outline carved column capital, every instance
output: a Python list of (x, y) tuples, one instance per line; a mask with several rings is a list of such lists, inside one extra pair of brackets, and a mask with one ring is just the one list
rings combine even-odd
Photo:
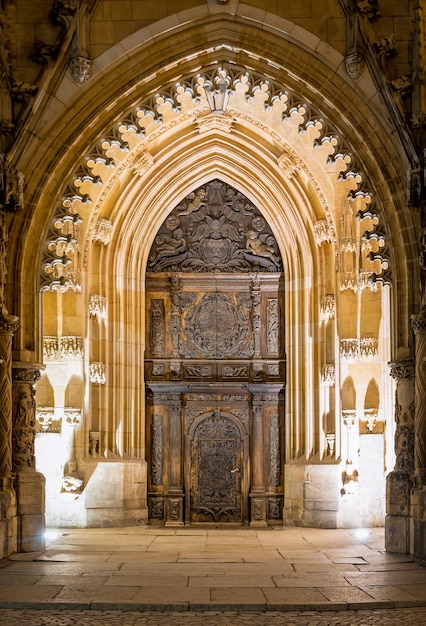
[(426, 306), (422, 306), (418, 314), (411, 315), (411, 321), (413, 332), (417, 335), (422, 333), (426, 333)]
[(392, 362), (389, 362), (390, 372), (390, 376), (397, 381), (402, 380), (414, 380), (415, 376), (415, 363), (414, 359), (405, 359)]
[(44, 368), (44, 365), (40, 364), (31, 364), (23, 362), (12, 362), (12, 383), (28, 383), (33, 385), (39, 380), (41, 376), (41, 372)]
[(19, 318), (16, 316), (7, 314), (4, 310), (0, 312), (0, 333), (13, 335), (17, 331), (19, 327)]

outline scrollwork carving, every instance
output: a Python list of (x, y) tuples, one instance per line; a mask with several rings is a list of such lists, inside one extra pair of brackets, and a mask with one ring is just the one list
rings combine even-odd
[(153, 485), (161, 485), (163, 482), (163, 416), (155, 413), (152, 417), (151, 432), (152, 432), (151, 453), (151, 479)]

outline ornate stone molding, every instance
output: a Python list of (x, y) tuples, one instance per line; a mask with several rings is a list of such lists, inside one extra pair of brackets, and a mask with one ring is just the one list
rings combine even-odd
[(106, 246), (110, 243), (113, 227), (112, 223), (106, 219), (101, 219), (96, 223), (92, 238), (93, 242)]
[(156, 414), (152, 415), (151, 434), (151, 476), (152, 484), (158, 486), (163, 484), (163, 462), (164, 460), (163, 455), (164, 451), (163, 446), (163, 423), (164, 419), (162, 415)]
[(327, 451), (330, 457), (334, 455), (336, 439), (336, 434), (334, 433), (327, 433), (326, 435)]
[(82, 337), (74, 336), (63, 336), (61, 337), (47, 336), (43, 338), (43, 356), (45, 361), (70, 360), (79, 360), (83, 359), (84, 345), (84, 341)]
[(415, 359), (408, 359), (406, 360), (401, 360), (388, 363), (390, 370), (390, 376), (396, 380), (414, 380), (415, 376)]
[(92, 65), (92, 60), (88, 58), (80, 56), (77, 56), (70, 59), (69, 68), (70, 75), (73, 81), (78, 84), (82, 84), (90, 79), (91, 75)]
[(353, 80), (357, 80), (362, 74), (364, 70), (365, 66), (365, 62), (363, 56), (359, 52), (355, 51), (345, 57), (345, 64), (346, 70), (348, 74)]
[(344, 426), (348, 429), (352, 428), (356, 425), (357, 421), (357, 411), (355, 410), (342, 410), (341, 415), (342, 413), (342, 422)]
[(317, 222), (314, 226), (314, 234), (317, 245), (319, 247), (324, 243), (331, 243), (332, 241), (329, 224), (328, 224), (327, 220), (322, 220)]
[(362, 270), (359, 274), (359, 289), (362, 293), (366, 288), (373, 292), (378, 292), (378, 283), (375, 279), (375, 273), (371, 271)]
[(93, 458), (95, 458), (100, 452), (100, 432), (98, 431), (90, 431), (89, 434), (89, 455)]
[(90, 382), (98, 385), (102, 385), (106, 383), (106, 379), (105, 366), (102, 362), (92, 362), (89, 366), (89, 378)]
[(40, 427), (41, 432), (46, 433), (54, 421), (55, 417), (55, 407), (45, 407), (43, 408), (36, 408), (36, 419)]
[(362, 337), (359, 342), (359, 348), (360, 358), (365, 359), (370, 359), (374, 358), (378, 356), (378, 339), (374, 337)]
[(68, 407), (70, 408), (64, 408), (64, 424), (71, 428), (74, 428), (80, 424), (82, 420), (82, 409), (78, 408), (74, 408)]
[(90, 317), (95, 317), (98, 322), (106, 318), (106, 298), (103, 296), (98, 294), (94, 294), (89, 297), (89, 313)]
[(364, 409), (364, 419), (366, 423), (367, 432), (372, 433), (374, 431), (379, 414), (378, 409)]
[(359, 355), (359, 343), (358, 339), (354, 338), (350, 338), (346, 339), (340, 339), (340, 355), (342, 359), (349, 360), (354, 360), (358, 359)]
[(335, 384), (335, 366), (331, 364), (325, 364), (327, 365), (323, 365), (321, 372), (321, 381), (324, 385), (326, 387), (333, 387)]
[(323, 322), (327, 323), (335, 317), (335, 298), (333, 294), (327, 294), (321, 297), (320, 310), (320, 318)]
[[(300, 97), (278, 82), (245, 68), (224, 62), (200, 70), (198, 59), (194, 64), (194, 70), (181, 78), (179, 82), (165, 85), (162, 92), (139, 103), (130, 111), (126, 111), (121, 120), (102, 137), (99, 145), (93, 146), (91, 153), (84, 156), (72, 183), (65, 189), (53, 220), (64, 215), (87, 214), (86, 205), (93, 201), (92, 220), (100, 215), (99, 207), (119, 175), (127, 168), (145, 176), (145, 163), (138, 169), (137, 156), (146, 150), (147, 142), (160, 136), (172, 125), (177, 125), (180, 120), (198, 120), (208, 108), (205, 84), (215, 85), (220, 72), (225, 71), (229, 101), (228, 110), (232, 112), (232, 117), (239, 116), (273, 136), (284, 151), (288, 148), (284, 133), (275, 129), (277, 116), (280, 115), (282, 120), (297, 124), (298, 132), (305, 133), (307, 128), (315, 127), (317, 132), (314, 136), (312, 147), (325, 147), (330, 159), (341, 161), (344, 168), (341, 180), (352, 177), (357, 186), (365, 179), (362, 174), (354, 171), (355, 166), (348, 168), (351, 161), (350, 151), (336, 130), (325, 124), (321, 125), (322, 113), (314, 110)], [(77, 267), (60, 266), (65, 260), (59, 257), (50, 259), (46, 241), (45, 255), (41, 268), (41, 283), (44, 289), (64, 289), (73, 282), (68, 282), (70, 276), (78, 285), (79, 269), (74, 258), (71, 263)], [(311, 172), (302, 165), (303, 170), (312, 182), (325, 212), (327, 212), (326, 200)], [(227, 122), (226, 114), (216, 115), (209, 114), (202, 119), (215, 118), (215, 124)], [(97, 240), (96, 230), (90, 223), (88, 239)], [(330, 220), (329, 232), (324, 242), (334, 238), (333, 227)], [(237, 107), (233, 110), (233, 102), (244, 102), (243, 108)], [(258, 113), (259, 104), (263, 111), (261, 120)], [(248, 109), (253, 102), (253, 113)], [(100, 242), (106, 241), (102, 234)]]

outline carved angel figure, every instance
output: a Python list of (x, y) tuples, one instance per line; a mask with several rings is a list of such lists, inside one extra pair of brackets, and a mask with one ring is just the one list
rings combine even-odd
[(246, 249), (250, 252), (257, 256), (266, 257), (270, 259), (277, 265), (280, 263), (274, 252), (274, 246), (262, 241), (259, 237), (259, 233), (253, 230), (248, 230), (246, 236)]

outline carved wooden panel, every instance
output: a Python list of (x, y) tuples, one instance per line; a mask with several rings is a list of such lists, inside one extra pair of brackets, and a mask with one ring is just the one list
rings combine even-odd
[(195, 430), (191, 450), (191, 521), (234, 522), (241, 523), (242, 510), (241, 505), (242, 440), (240, 431), (234, 422), (219, 411), (214, 413), (202, 420)]
[(148, 264), (148, 271), (157, 273), (167, 271), (212, 273), (217, 272), (233, 273), (238, 272), (263, 271), (279, 272), (282, 268), (277, 243), (270, 228), (256, 207), (241, 193), (219, 180), (215, 180), (191, 193), (171, 213), (162, 225), (151, 249)]

